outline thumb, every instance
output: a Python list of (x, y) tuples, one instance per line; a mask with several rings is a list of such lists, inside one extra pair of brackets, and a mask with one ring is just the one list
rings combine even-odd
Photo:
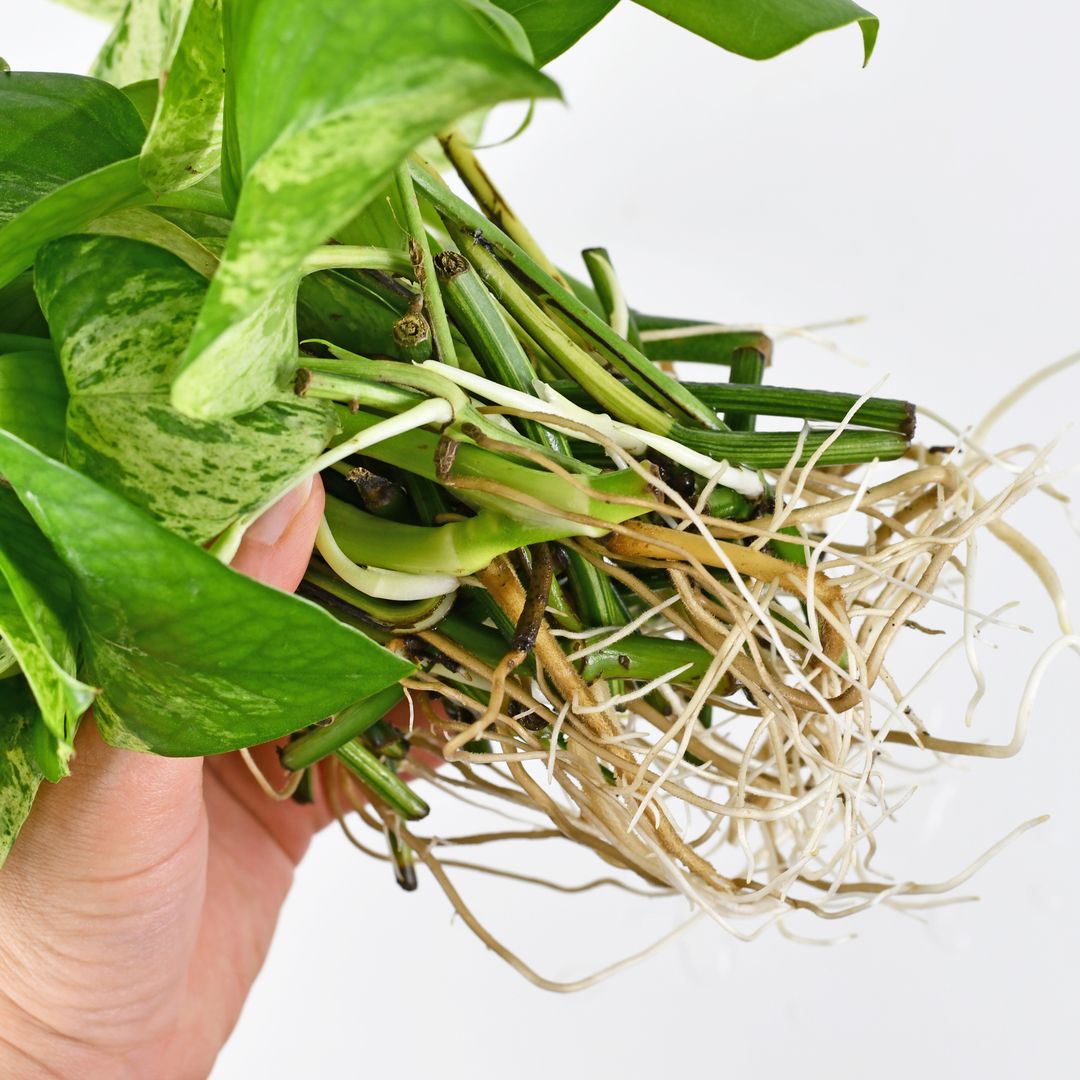
[(248, 530), (232, 563), (233, 568), (264, 583), (289, 592), (294, 591), (302, 579), (310, 558), (315, 538), (325, 505), (325, 496), (321, 478), (313, 476), (288, 492), (265, 512)]

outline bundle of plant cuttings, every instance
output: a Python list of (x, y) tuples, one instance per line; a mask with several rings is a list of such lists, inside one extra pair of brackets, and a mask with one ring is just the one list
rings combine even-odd
[[(170, 757), (213, 755), (277, 741), (280, 769), (256, 777), (271, 798), (328, 801), (358, 846), (389, 862), (403, 887), (437, 882), (481, 939), (542, 985), (552, 986), (491, 935), (457, 889), (461, 852), (490, 841), (497, 861), (500, 841), (571, 841), (646, 895), (679, 895), (735, 933), (750, 935), (796, 911), (830, 920), (877, 904), (913, 905), (962, 881), (898, 883), (877, 870), (875, 830), (898, 811), (897, 772), (953, 755), (1004, 757), (1020, 748), (1041, 671), (1069, 638), (1049, 646), (1021, 704), (1016, 737), (1006, 746), (939, 735), (910, 704), (917, 682), (895, 658), (924, 637), (923, 608), (962, 614), (955, 652), (1002, 613), (975, 611), (964, 587), (981, 533), (1004, 540), (1060, 602), (1054, 567), (1001, 515), (1046, 480), (1044, 455), (985, 448), (985, 434), (920, 446), (913, 405), (893, 398), (792, 386), (762, 329), (642, 311), (605, 248), (587, 248), (578, 267), (556, 267), (475, 157), (477, 118), (499, 101), (550, 98), (559, 90), (540, 69), (614, 6), (614, 2), (445, 0), (130, 0), (90, 76), (5, 71), (0, 89), (0, 851), (11, 847), (40, 787), (78, 769), (76, 728), (94, 723), (113, 745)], [(849, 0), (754, 0), (722, 5), (641, 1), (733, 53), (765, 59), (822, 30), (856, 22), (870, 54), (878, 23)], [(257, 583), (228, 566), (258, 516), (299, 483), (326, 489), (315, 549), (295, 596)], [(455, 838), (447, 812), (428, 814), (432, 791), (491, 807), (489, 827)], [(576, 177), (573, 199), (600, 198)]]

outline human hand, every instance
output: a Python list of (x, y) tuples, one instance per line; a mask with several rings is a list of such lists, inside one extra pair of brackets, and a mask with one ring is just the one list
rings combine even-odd
[[(233, 1027), (263, 961), (296, 866), (317, 830), (331, 818), (324, 804), (274, 803), (259, 791), (236, 753), (205, 759), (167, 759), (108, 747), (88, 717), (80, 727), (71, 777), (56, 785), (43, 785), (32, 813), (0, 875), (0, 1076), (34, 1080), (39, 1077), (182, 1080), (206, 1077)], [(295, 590), (309, 559), (325, 498), (317, 477), (286, 495), (250, 528), (232, 566), (278, 589)], [(280, 775), (273, 747), (253, 752), (268, 776)]]

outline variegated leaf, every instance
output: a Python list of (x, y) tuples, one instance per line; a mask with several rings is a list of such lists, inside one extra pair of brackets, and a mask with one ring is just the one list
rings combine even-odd
[(85, 476), (45, 456), (12, 435), (0, 431), (0, 470), (70, 575), (88, 675), (103, 690), (94, 705), (95, 718), (114, 744), (176, 757), (212, 754), (271, 740), (311, 724), (400, 680), (414, 667), (306, 601), (262, 585), (233, 571), (197, 546), (159, 526), (145, 512)]
[(142, 153), (140, 168), (144, 183), (155, 192), (176, 191), (192, 185), (220, 165), (225, 76), (222, 34), (221, 0), (192, 0), (180, 33), (171, 54), (162, 89)]
[(0, 867), (4, 863), (17, 836), (30, 812), (43, 775), (36, 762), (35, 743), (40, 736), (42, 725), (40, 714), (24, 680), (20, 677), (0, 680)]
[(224, 421), (194, 420), (177, 412), (169, 402), (169, 374), (187, 339), (206, 292), (206, 280), (170, 252), (134, 240), (103, 236), (65, 238), (42, 249), (36, 267), (37, 292), (51, 329), (70, 396), (67, 412), (65, 455), (69, 463), (150, 512), (168, 528), (200, 543), (216, 535), (239, 515), (263, 505), (284, 491), (293, 477), (318, 456), (337, 426), (331, 409), (287, 392), (246, 413)]
[(505, 98), (551, 96), (554, 85), (501, 44), (478, 16), (447, 0), (332, 0), (306, 8), (301, 21), (291, 0), (255, 0), (226, 6), (225, 39), (227, 78), (224, 185), (226, 198), (237, 202), (234, 227), (173, 387), (173, 403), (188, 416), (211, 417), (247, 412), (275, 394), (294, 366), (296, 292), (302, 258), (352, 218), (378, 192), (410, 149), (454, 119)]

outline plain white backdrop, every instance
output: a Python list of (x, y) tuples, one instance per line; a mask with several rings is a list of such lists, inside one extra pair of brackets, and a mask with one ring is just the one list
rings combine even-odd
[[(969, 424), (1029, 372), (1080, 347), (1080, 150), (1075, 59), (1080, 9), (1065, 0), (1035, 0), (1021, 7), (996, 0), (875, 0), (883, 24), (876, 56), (865, 71), (856, 29), (827, 34), (772, 62), (756, 64), (726, 55), (628, 2), (552, 69), (568, 104), (543, 104), (523, 138), (486, 154), (485, 163), (552, 256), (570, 267), (583, 246), (609, 247), (632, 303), (648, 310), (786, 328), (859, 314), (869, 321), (829, 332), (842, 354), (796, 339), (780, 345), (771, 377), (775, 382), (866, 390), (889, 372), (887, 391)], [(879, 864), (904, 877), (946, 878), (1022, 821), (1047, 812), (1052, 819), (1011, 846), (961, 891), (983, 899), (910, 917), (882, 909), (849, 926), (792, 920), (792, 931), (822, 937), (857, 931), (856, 939), (827, 948), (794, 943), (773, 932), (744, 945), (714, 926), (699, 925), (661, 953), (581, 996), (555, 997), (532, 988), (474, 940), (429, 879), (411, 896), (398, 891), (386, 866), (367, 861), (333, 831), (318, 839), (286, 907), (272, 953), (213, 1080), (382, 1075), (462, 1077), (711, 1074), (804, 1077), (1075, 1076), (1080, 936), (1076, 834), (1079, 825), (1077, 657), (1066, 655), (1048, 675), (1025, 752), (1008, 762), (978, 762), (917, 778), (921, 789), (884, 834)], [(481, 914), (547, 975), (574, 978), (664, 934), (686, 915), (680, 902), (651, 904), (602, 889), (569, 898), (463, 875), (456, 879)], [(1022, 602), (1014, 617), (1036, 633), (987, 632), (979, 646), (992, 681), (975, 734), (1007, 741), (1027, 668), (1055, 633), (1049, 607), (1028, 573), (987, 540), (980, 556), (982, 609), (1012, 597)], [(14, 68), (84, 71), (105, 33), (101, 25), (46, 0), (1, 0), (0, 51)], [(995, 445), (1049, 440), (1076, 416), (1080, 377), (1074, 370), (1036, 391), (996, 429)], [(1074, 599), (1080, 596), (1077, 534), (1059, 505), (1037, 495), (1010, 519), (1043, 537)], [(963, 667), (934, 685), (924, 713), (931, 727), (955, 723), (971, 691)], [(567, 882), (585, 880), (596, 867), (561, 846), (533, 857), (532, 867)], [(1055, 459), (1064, 468), (1080, 459), (1080, 437), (1066, 431)], [(450, 833), (462, 811), (439, 801)], [(496, 128), (512, 127), (519, 110), (497, 116)], [(1066, 475), (1060, 486), (1080, 495), (1080, 482)]]

